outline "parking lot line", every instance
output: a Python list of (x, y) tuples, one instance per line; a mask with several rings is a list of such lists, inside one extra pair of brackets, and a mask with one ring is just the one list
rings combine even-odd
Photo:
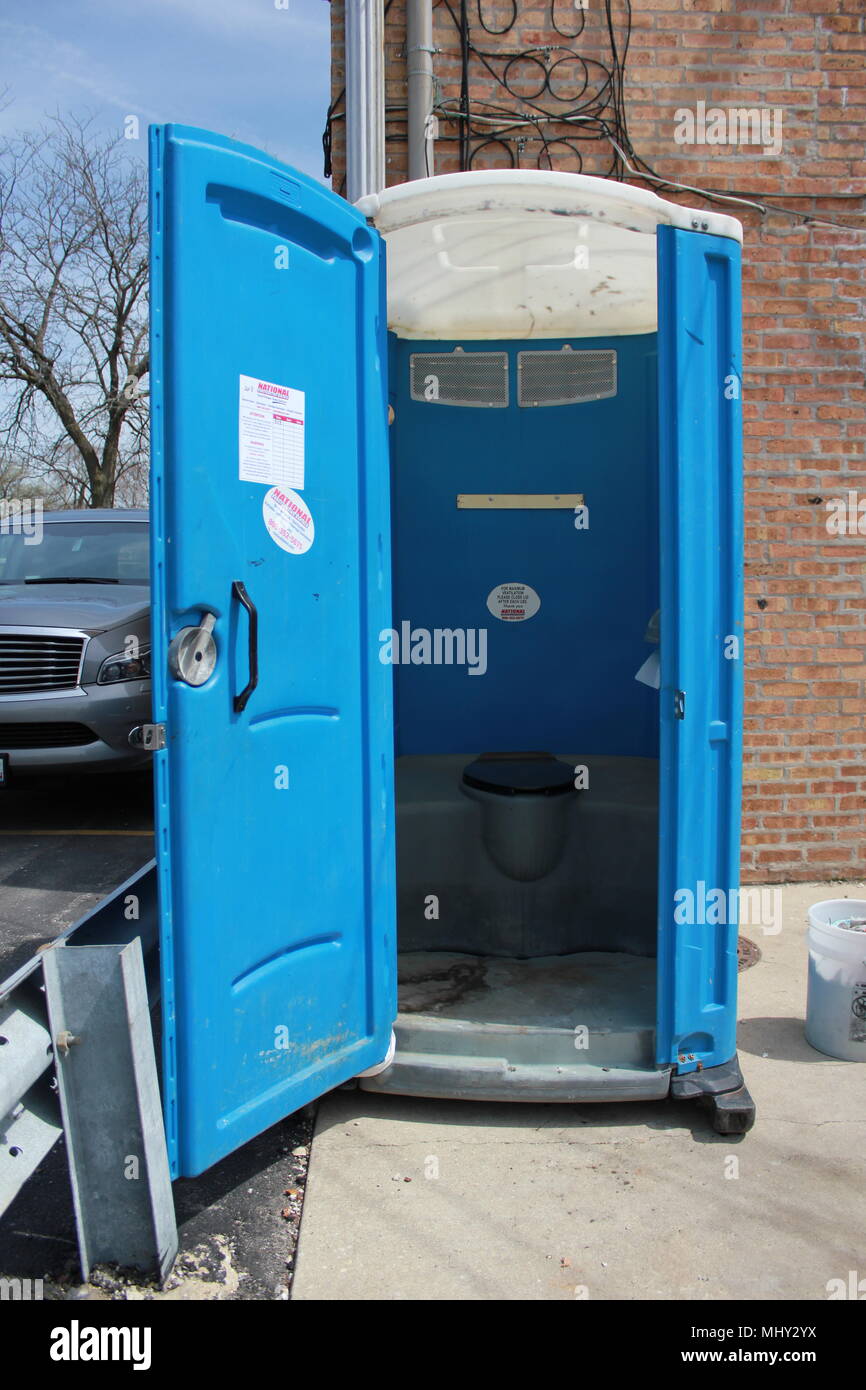
[(8, 830), (0, 828), (0, 839), (9, 836), (118, 836), (122, 837), (137, 836), (143, 836), (152, 837), (154, 832), (150, 830), (89, 829), (25, 830), (20, 829)]

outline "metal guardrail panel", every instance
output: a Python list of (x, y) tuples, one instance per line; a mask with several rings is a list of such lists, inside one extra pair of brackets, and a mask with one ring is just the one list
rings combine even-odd
[(39, 1166), (63, 1131), (57, 1096), (51, 1092), (47, 1080), (39, 1080), (22, 1098), (7, 1115), (0, 1119), (0, 1211), (4, 1211), (13, 1201), (27, 1180)]
[(88, 946), (63, 944), (43, 953), (46, 994), (56, 1053), (56, 1069), (70, 1171), (82, 1269), (85, 1279), (95, 1263), (109, 1261), (167, 1277), (177, 1253), (177, 1235), (140, 940), (123, 945)]
[[(157, 867), (153, 859), (83, 917), (0, 984), (0, 1078), (0, 1214), (4, 1213), (64, 1131), (54, 1073), (55, 1058), (44, 981), (45, 958), (64, 947), (126, 946), (139, 937), (143, 954), (148, 1003), (152, 1006), (159, 997)], [(113, 1127), (112, 1097), (101, 1072), (94, 1073), (74, 1105), (88, 1115), (92, 1108), (92, 1125)], [(163, 1136), (161, 1116), (152, 1086), (145, 1110), (148, 1155)], [(138, 1001), (135, 1011), (139, 1073), (141, 1048), (150, 1045), (147, 1012)], [(163, 1191), (161, 1209), (163, 1213), (158, 1265), (164, 1271), (172, 1250)], [(159, 1189), (159, 1177), (142, 1179), (153, 1197), (153, 1182)], [(102, 1254), (101, 1258), (119, 1260), (123, 1253), (119, 1244), (114, 1253)], [(133, 1101), (140, 1103), (142, 1094), (133, 1087)], [(87, 1258), (84, 1242), (80, 1242), (83, 1265)], [(158, 1153), (150, 1166), (158, 1173)], [(98, 1101), (107, 1108), (100, 1114)]]
[(44, 1000), (23, 988), (15, 998), (10, 998), (0, 1006), (0, 1116), (5, 1116), (20, 1102), (21, 1098), (52, 1063), (53, 1055), (50, 1036), (44, 1014)]

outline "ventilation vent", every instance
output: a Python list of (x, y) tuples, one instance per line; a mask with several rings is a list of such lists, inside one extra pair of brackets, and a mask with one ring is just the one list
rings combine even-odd
[(413, 400), (442, 405), (480, 407), (506, 407), (508, 403), (508, 358), (505, 352), (463, 352), (459, 350), (450, 353), (412, 354), (410, 358), (411, 396)]
[(518, 353), (518, 388), (519, 406), (526, 407), (567, 405), (614, 397), (617, 390), (617, 355), (615, 350), (595, 350), (575, 351), (567, 349), (552, 351), (528, 351)]

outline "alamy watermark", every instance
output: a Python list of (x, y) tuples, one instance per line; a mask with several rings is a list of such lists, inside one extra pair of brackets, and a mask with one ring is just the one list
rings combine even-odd
[(846, 496), (829, 499), (825, 504), (827, 512), (826, 529), (829, 535), (846, 536), (866, 536), (866, 496), (860, 497), (855, 490), (849, 489)]
[(782, 148), (783, 108), (729, 108), (709, 107), (700, 99), (694, 108), (678, 108), (674, 114), (674, 141), (679, 145), (737, 146), (760, 145), (764, 156), (779, 156)]
[(78, 1319), (72, 1319), (68, 1326), (55, 1327), (51, 1332), (50, 1360), (60, 1362), (130, 1361), (134, 1371), (150, 1369), (152, 1359), (152, 1329), (147, 1326), (82, 1326)]
[(11, 498), (0, 500), (0, 535), (23, 535), (25, 545), (36, 545), (41, 543), (43, 535), (43, 502), (41, 498), (34, 499)]
[(44, 1299), (44, 1279), (38, 1278), (0, 1277), (0, 1301), (39, 1301)]
[(861, 1301), (866, 1300), (866, 1278), (862, 1278), (857, 1270), (849, 1270), (846, 1278), (833, 1278), (827, 1281), (826, 1288), (828, 1300), (844, 1300)]
[(379, 661), (385, 665), (450, 665), (465, 666), (469, 676), (480, 676), (487, 672), (487, 629), (414, 628), (409, 620), (403, 620), (398, 629), (384, 629), (379, 634)]
[(753, 887), (726, 889), (708, 887), (705, 881), (699, 880), (693, 888), (678, 888), (674, 894), (674, 921), (679, 925), (735, 925), (761, 928), (764, 935), (777, 935), (782, 929), (782, 898), (780, 889), (771, 887)]

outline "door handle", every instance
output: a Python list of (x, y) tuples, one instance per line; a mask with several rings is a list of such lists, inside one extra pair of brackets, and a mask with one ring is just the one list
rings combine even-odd
[(248, 663), (249, 675), (247, 684), (241, 692), (233, 697), (233, 707), (235, 712), (242, 712), (258, 683), (258, 647), (257, 638), (258, 620), (257, 609), (250, 598), (242, 581), (232, 581), (232, 594), (247, 611), (249, 623)]

